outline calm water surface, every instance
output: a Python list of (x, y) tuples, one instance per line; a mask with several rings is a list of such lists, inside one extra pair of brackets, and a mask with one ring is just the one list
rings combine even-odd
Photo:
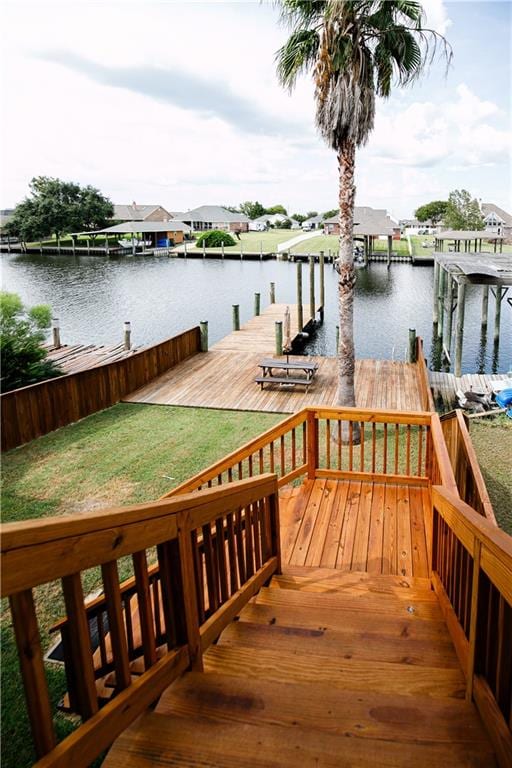
[[(211, 344), (231, 331), (231, 304), (239, 303), (242, 324), (253, 315), (254, 292), (261, 291), (263, 308), (267, 305), (270, 281), (276, 282), (276, 300), (280, 303), (295, 302), (296, 265), (273, 261), (189, 260), (148, 256), (118, 258), (20, 255), (1, 255), (3, 289), (17, 292), (28, 304), (49, 303), (61, 322), (62, 343), (115, 343), (122, 340), (123, 321), (131, 320), (133, 344), (139, 345), (159, 341), (197, 324), (201, 320), (208, 320)], [(405, 359), (409, 329), (413, 328), (424, 338), (427, 354), (431, 356), (433, 268), (397, 263), (388, 271), (384, 264), (372, 264), (368, 270), (358, 270), (355, 306), (355, 340), (357, 357)], [(480, 287), (469, 287), (467, 292), (463, 360), (463, 371), (506, 371), (512, 368), (512, 309), (505, 300), (502, 306), (500, 349), (493, 346), (494, 304), (491, 296), (489, 304), (488, 338), (480, 338)], [(325, 323), (307, 349), (311, 354), (334, 355), (336, 316), (336, 274), (330, 265), (326, 265), (326, 302)], [(308, 267), (303, 265), (303, 293), (305, 306), (309, 304)]]

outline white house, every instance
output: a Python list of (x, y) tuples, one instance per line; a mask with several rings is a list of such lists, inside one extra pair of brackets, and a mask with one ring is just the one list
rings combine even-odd
[[(283, 221), (290, 220), (292, 224), (291, 229), (300, 229), (300, 224), (295, 220), (288, 216), (278, 213), (276, 214), (263, 214), (262, 216), (258, 217), (250, 222), (249, 229), (256, 229), (250, 225), (258, 225), (264, 223), (266, 229), (269, 226), (280, 228)], [(261, 231), (261, 229), (257, 229), (254, 231)]]
[(302, 224), (302, 228), (304, 231), (308, 231), (321, 228), (323, 227), (323, 217), (320, 215), (316, 215), (318, 216), (311, 217), (305, 220)]
[(484, 220), (485, 230), (491, 233), (508, 237), (512, 237), (512, 216), (505, 211), (494, 204), (482, 203), (481, 205), (481, 209)]

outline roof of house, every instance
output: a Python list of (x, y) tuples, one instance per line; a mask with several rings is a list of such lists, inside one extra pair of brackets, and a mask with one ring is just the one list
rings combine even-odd
[(180, 212), (179, 216), (182, 216), (184, 221), (199, 221), (217, 223), (242, 222), (248, 222), (249, 218), (244, 213), (233, 213), (220, 206), (203, 205), (186, 212)]
[(139, 205), (135, 204), (129, 205), (119, 204), (121, 205), (114, 204), (114, 210), (113, 219), (127, 221), (143, 221), (158, 209), (162, 209), (167, 216), (171, 218), (171, 214), (165, 210), (161, 205)]
[(491, 203), (482, 203), (481, 208), (483, 216), (486, 217), (490, 214), (493, 213), (502, 220), (503, 224), (507, 226), (512, 226), (512, 216), (504, 210), (497, 206)]
[[(365, 235), (392, 235), (394, 230), (397, 226), (387, 213), (385, 209), (376, 209), (366, 206), (354, 206), (354, 234)], [(339, 223), (339, 214), (325, 220), (324, 224), (335, 223)]]
[(306, 219), (303, 223), (310, 223), (317, 224), (322, 222), (324, 218), (320, 215), (316, 215), (316, 216)]
[(172, 232), (176, 231), (191, 232), (190, 227), (182, 221), (174, 219), (166, 221), (146, 221), (142, 222), (136, 221), (131, 221), (120, 223), (104, 229), (98, 230), (93, 234), (104, 233), (117, 233), (121, 234), (128, 233)]

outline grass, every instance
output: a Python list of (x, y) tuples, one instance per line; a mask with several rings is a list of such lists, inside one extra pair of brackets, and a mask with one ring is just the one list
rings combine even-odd
[[(244, 252), (259, 253), (261, 244), (264, 253), (274, 252), (279, 244), (288, 240), (296, 236), (300, 231), (295, 230), (274, 229), (263, 232), (253, 232), (241, 233), (239, 241), (233, 234), (236, 242), (234, 246), (225, 246), (225, 253), (239, 253), (242, 245)], [(208, 253), (221, 253), (221, 248), (207, 248)], [(187, 242), (187, 248), (195, 247)], [(201, 245), (199, 250), (202, 250)]]
[(494, 509), (498, 523), (506, 532), (512, 535), (512, 421), (503, 415), (494, 418), (490, 421), (486, 418), (472, 420), (470, 433)]
[[(4, 522), (16, 521), (152, 500), (281, 420), (282, 415), (124, 404), (120, 404), (5, 454), (3, 458), (2, 509)], [(2, 620), (2, 763), (5, 768), (24, 768), (34, 761), (9, 613), (4, 604)], [(54, 583), (35, 590), (42, 643), (45, 651), (55, 639), (47, 631), (64, 613), (59, 584)], [(67, 687), (62, 667), (47, 665), (47, 675), (52, 703), (55, 707)], [(87, 595), (100, 585), (99, 569), (92, 569), (83, 573), (84, 591)], [(74, 728), (71, 719), (57, 713), (55, 721), (58, 734), (61, 738)], [(129, 562), (120, 562), (120, 577), (125, 578), (129, 573)]]

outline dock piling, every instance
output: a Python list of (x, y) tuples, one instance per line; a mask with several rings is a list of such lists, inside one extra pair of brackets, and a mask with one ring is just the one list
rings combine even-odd
[(495, 290), (496, 303), (495, 306), (495, 313), (494, 336), (494, 341), (496, 345), (499, 342), (500, 334), (501, 308), (502, 298), (502, 288), (498, 285)]
[(52, 318), (52, 327), (53, 345), (55, 349), (59, 349), (61, 347), (60, 330), (60, 322), (59, 318)]
[(232, 304), (232, 314), (233, 330), (235, 331), (239, 331), (240, 329), (240, 325), (239, 306), (238, 304), (234, 304), (233, 306)]
[(203, 240), (202, 247), (202, 254), (203, 260), (206, 256), (206, 251), (205, 240)]
[(200, 321), (200, 344), (201, 352), (208, 352), (208, 321)]
[(488, 318), (488, 313), (489, 291), (489, 286), (485, 284), (482, 288), (482, 313), (481, 322), (482, 328), (487, 328)]
[(463, 338), (465, 303), (465, 283), (461, 280), (457, 286), (457, 300), (456, 323), (456, 335), (455, 358), (455, 364), (454, 373), (456, 377), (461, 377), (461, 371)]
[(260, 304), (261, 296), (259, 292), (254, 293), (254, 312), (255, 316), (259, 316), (260, 314)]
[(303, 330), (304, 325), (303, 318), (302, 290), (302, 262), (298, 260), (296, 264), (297, 274), (297, 317), (298, 331), (300, 334)]
[(336, 325), (336, 355), (338, 354), (339, 350), (339, 344), (340, 330), (339, 325)]
[(124, 324), (124, 349), (126, 350), (130, 350), (131, 348), (131, 325), (130, 321), (125, 321)]
[(225, 257), (224, 245), (224, 241), (221, 241), (221, 249), (222, 259), (226, 258)]
[(275, 350), (276, 356), (282, 356), (283, 352), (283, 321), (275, 321)]
[(271, 282), (270, 285), (270, 304), (274, 304), (275, 302), (275, 282)]
[(325, 297), (325, 256), (324, 251), (320, 251), (319, 256), (320, 282), (320, 297), (321, 317), (320, 317), (322, 324), (324, 319)]
[(260, 261), (264, 260), (263, 259), (263, 241), (260, 241)]
[(310, 317), (314, 322), (316, 317), (315, 294), (315, 260), (314, 255), (309, 255), (309, 259), (310, 285), (309, 284), (310, 292)]
[(408, 363), (415, 363), (416, 361), (417, 344), (416, 337), (416, 329), (409, 329), (409, 334), (408, 357)]
[(440, 266), (437, 260), (434, 263), (434, 273), (433, 278), (434, 282), (433, 287), (433, 324), (437, 326), (438, 322), (438, 302), (439, 284)]

